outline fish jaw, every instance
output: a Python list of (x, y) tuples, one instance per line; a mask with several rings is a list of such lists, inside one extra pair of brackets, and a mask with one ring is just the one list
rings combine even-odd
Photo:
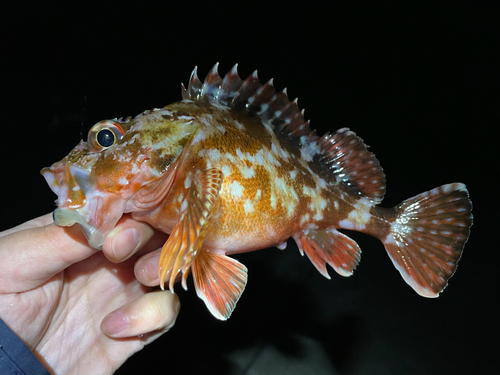
[(103, 197), (95, 196), (87, 202), (85, 206), (76, 209), (66, 208), (57, 208), (53, 214), (54, 221), (56, 225), (65, 227), (73, 225), (77, 223), (86, 237), (90, 246), (97, 249), (101, 248), (107, 236), (114, 228), (124, 212), (125, 205), (125, 201), (117, 197)]
[(58, 207), (53, 214), (54, 221), (58, 226), (68, 227), (78, 223), (90, 246), (97, 249), (101, 248), (107, 235), (112, 231), (118, 221), (124, 213), (126, 202), (120, 195), (101, 191), (97, 188), (93, 177), (89, 172), (70, 164), (58, 162), (49, 168), (42, 169), (41, 173), (54, 193), (58, 196), (57, 203)]

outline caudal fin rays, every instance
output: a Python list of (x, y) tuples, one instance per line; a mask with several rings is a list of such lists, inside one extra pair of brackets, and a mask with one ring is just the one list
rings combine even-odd
[(468, 197), (468, 191), (462, 183), (453, 183), (439, 187), (406, 200), (396, 207), (396, 219), (391, 225), (390, 233), (382, 240), (393, 263), (407, 283), (419, 294), (425, 297), (437, 297), (441, 291), (445, 288), (450, 277), (454, 274), (464, 246), (469, 236), (472, 219), (472, 205)]

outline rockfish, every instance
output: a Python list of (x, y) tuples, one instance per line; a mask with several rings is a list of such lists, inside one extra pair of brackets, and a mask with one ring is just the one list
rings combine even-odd
[(419, 294), (426, 297), (437, 297), (455, 271), (472, 224), (471, 205), (465, 185), (461, 183), (447, 184), (411, 198), (392, 208), (378, 207), (385, 194), (386, 180), (379, 162), (355, 133), (346, 128), (319, 136), (310, 127), (296, 101), (290, 101), (285, 90), (277, 93), (271, 80), (262, 85), (255, 72), (243, 81), (238, 74), (236, 65), (221, 79), (216, 64), (202, 83), (195, 68), (186, 89), (182, 84), (182, 100), (162, 108), (145, 111), (136, 117), (101, 121), (91, 128), (86, 142), (82, 141), (62, 160), (41, 171), (51, 188), (58, 196), (54, 219), (57, 225), (70, 226), (78, 222), (92, 247), (99, 248), (124, 213), (130, 213), (135, 220), (142, 221), (170, 235), (163, 247), (159, 264), (161, 288), (167, 282), (171, 291), (178, 275), (185, 289), (188, 273), (192, 271), (196, 292), (216, 318), (224, 320), (230, 316), (247, 283), (247, 267), (228, 255), (276, 246), (285, 249), (288, 238), (293, 237), (302, 255), (306, 254), (321, 274), (329, 278), (326, 263), (342, 276), (350, 276), (360, 260), (361, 251), (357, 243), (337, 229), (345, 229), (363, 232), (380, 239), (393, 263), (407, 283)]

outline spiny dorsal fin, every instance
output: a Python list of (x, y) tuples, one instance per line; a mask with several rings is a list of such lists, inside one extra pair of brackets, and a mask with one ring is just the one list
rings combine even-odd
[(237, 64), (222, 78), (218, 75), (218, 62), (211, 70), (202, 83), (198, 77), (196, 66), (191, 75), (187, 89), (182, 84), (181, 89), (183, 99), (195, 101), (206, 101), (210, 103), (222, 105), (241, 111), (245, 111), (270, 123), (277, 132), (291, 139), (298, 139), (302, 136), (306, 137), (308, 141), (316, 141), (319, 137), (309, 128), (309, 122), (304, 119), (303, 112), (298, 109), (297, 100), (290, 101), (285, 90), (278, 93), (274, 87), (272, 79), (263, 85), (259, 80), (255, 71), (243, 81), (237, 73)]
[(376, 204), (381, 202), (385, 192), (385, 176), (379, 163), (373, 154), (367, 150), (367, 146), (352, 132), (347, 129), (341, 129), (332, 135), (328, 133), (320, 138), (310, 127), (310, 123), (304, 119), (304, 110), (300, 110), (297, 104), (297, 99), (290, 101), (286, 91), (277, 92), (274, 87), (272, 79), (263, 84), (259, 81), (256, 70), (243, 81), (237, 73), (237, 63), (222, 79), (218, 73), (218, 63), (216, 63), (202, 83), (198, 77), (196, 66), (192, 72), (187, 89), (182, 85), (182, 98), (193, 101), (203, 101), (218, 105), (223, 105), (259, 118), (265, 123), (271, 125), (276, 133), (282, 135), (292, 143), (300, 147), (307, 161), (312, 161), (320, 165), (326, 176), (339, 180), (361, 196), (366, 197)]

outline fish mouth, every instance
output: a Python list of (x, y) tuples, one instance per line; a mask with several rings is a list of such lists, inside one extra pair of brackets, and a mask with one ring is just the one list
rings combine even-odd
[(56, 225), (64, 227), (69, 227), (75, 224), (79, 224), (82, 231), (86, 237), (90, 246), (97, 249), (101, 249), (106, 237), (101, 231), (89, 224), (77, 210), (68, 209), (60, 208), (56, 208), (53, 213), (53, 218)]
[(102, 191), (97, 187), (93, 178), (89, 172), (72, 165), (57, 163), (50, 168), (44, 168), (41, 172), (52, 190), (58, 196), (57, 203), (58, 207), (53, 213), (53, 218), (56, 225), (63, 227), (68, 227), (78, 224), (85, 235), (90, 246), (97, 249), (101, 249), (107, 235), (112, 231), (124, 212), (125, 202), (120, 196)]

